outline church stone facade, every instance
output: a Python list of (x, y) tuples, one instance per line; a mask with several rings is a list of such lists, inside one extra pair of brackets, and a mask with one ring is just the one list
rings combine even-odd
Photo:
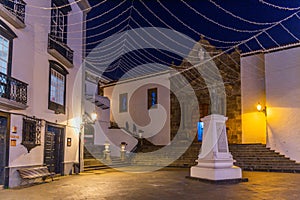
[[(210, 56), (217, 67), (222, 77), (224, 83), (226, 100), (226, 109), (225, 114), (228, 119), (226, 124), (228, 140), (230, 144), (242, 143), (241, 109), (241, 94), (240, 71), (240, 53), (238, 49), (230, 53), (227, 53), (217, 49), (202, 37), (199, 43), (206, 51)], [(181, 122), (189, 127), (184, 134), (186, 135), (186, 139), (192, 139), (189, 137), (197, 132), (197, 122), (201, 120), (202, 117), (211, 114), (211, 102), (209, 92), (203, 78), (196, 68), (190, 68), (192, 65), (185, 58), (179, 66), (173, 66), (171, 67), (185, 77), (193, 89), (197, 97), (198, 101), (199, 113), (192, 109), (187, 111), (189, 114), (180, 113), (185, 109), (180, 107), (178, 96), (176, 96), (172, 91), (170, 95), (171, 105), (171, 138), (174, 138), (178, 131)], [(176, 91), (178, 86), (172, 84), (178, 75), (175, 75), (170, 79), (171, 83), (171, 90)], [(184, 102), (182, 107), (189, 106), (189, 102)], [(190, 117), (188, 124), (186, 119), (186, 117)], [(193, 139), (197, 142), (197, 137)]]

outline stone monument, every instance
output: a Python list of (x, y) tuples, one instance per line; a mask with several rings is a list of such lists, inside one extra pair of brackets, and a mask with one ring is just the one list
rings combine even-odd
[(226, 127), (225, 123), (227, 118), (220, 114), (212, 114), (201, 119), (204, 123), (204, 128), (203, 139), (200, 153), (197, 160), (198, 164), (190, 168), (190, 177), (200, 179), (214, 181), (214, 182), (221, 181), (235, 181), (239, 182), (246, 180), (242, 178), (242, 169), (233, 165), (233, 158), (228, 148), (228, 144), (226, 132)]

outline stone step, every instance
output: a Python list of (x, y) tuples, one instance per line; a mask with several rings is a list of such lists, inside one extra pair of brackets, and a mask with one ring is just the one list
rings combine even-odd
[[(296, 164), (296, 162), (268, 148), (263, 144), (236, 144), (232, 145), (229, 145), (229, 150), (233, 156), (234, 160), (236, 160), (235, 165), (239, 166), (245, 170), (270, 171), (288, 171), (293, 172), (299, 170), (299, 165)], [(161, 165), (163, 166), (167, 164), (166, 160), (172, 159), (176, 154), (172, 152), (177, 151), (175, 150), (182, 151), (183, 147), (173, 147), (174, 149), (167, 153), (158, 155), (144, 154), (140, 153), (135, 156), (132, 160), (134, 164), (145, 165), (155, 165), (153, 166)], [(200, 149), (201, 144), (192, 144), (186, 152), (175, 161), (168, 166), (189, 167), (197, 164), (196, 160), (198, 156)], [(139, 150), (147, 149), (144, 151), (153, 151), (158, 148), (151, 146), (145, 146)]]
[[(271, 161), (275, 162), (280, 161), (284, 161), (291, 162), (295, 163), (295, 161), (287, 159), (288, 158), (282, 157), (261, 157), (263, 158), (256, 157), (258, 158), (253, 157), (249, 158), (245, 157), (243, 158), (243, 162), (249, 162), (264, 161), (268, 161), (266, 162)], [(240, 158), (234, 157), (235, 160), (241, 160)]]

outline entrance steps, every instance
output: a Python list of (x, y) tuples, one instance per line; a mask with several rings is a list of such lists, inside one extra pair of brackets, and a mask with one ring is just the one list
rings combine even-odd
[[(162, 149), (165, 147), (161, 146), (149, 145), (144, 145), (140, 147), (137, 153), (133, 158), (132, 160), (132, 164), (136, 165), (147, 166), (159, 166), (182, 167), (188, 167), (192, 166), (196, 164), (195, 160), (197, 159), (201, 145), (199, 143), (187, 144), (183, 141), (182, 144), (175, 144), (174, 146), (170, 147), (167, 149)], [(161, 153), (156, 152), (159, 151), (161, 150)], [(188, 147), (188, 149), (185, 148)]]
[(98, 170), (111, 168), (115, 168), (124, 167), (129, 165), (129, 162), (127, 161), (123, 161), (118, 157), (111, 157), (111, 161), (109, 161), (109, 162), (103, 159), (103, 155), (104, 147), (103, 145), (92, 145), (90, 146), (86, 146), (84, 150), (84, 171)]
[[(244, 170), (249, 171), (258, 171), (281, 172), (285, 172), (300, 173), (300, 164), (274, 151), (262, 144), (229, 144), (229, 149), (232, 154), (235, 161), (234, 164), (240, 167)], [(172, 152), (176, 152), (178, 147), (174, 147), (173, 151), (170, 151), (166, 154), (143, 154), (143, 153), (156, 151), (163, 146), (158, 147), (154, 145), (146, 145), (139, 148), (138, 154), (134, 157), (132, 161), (135, 165), (167, 166), (178, 167), (189, 167), (193, 166), (197, 164), (196, 160), (200, 151), (201, 143), (193, 143), (182, 156), (170, 164), (168, 164), (173, 157)]]
[(229, 145), (230, 152), (232, 153), (233, 157), (236, 161), (234, 164), (240, 167), (244, 170), (251, 171), (258, 171), (281, 172), (285, 172), (300, 173), (300, 164), (289, 158), (284, 156), (279, 153), (274, 151), (262, 144), (236, 144), (232, 145)]
[(118, 157), (112, 157), (110, 162), (105, 161), (101, 159), (92, 158), (88, 159), (84, 159), (84, 171), (99, 170), (103, 169), (116, 168), (125, 167), (129, 165), (129, 163), (125, 161), (123, 161)]

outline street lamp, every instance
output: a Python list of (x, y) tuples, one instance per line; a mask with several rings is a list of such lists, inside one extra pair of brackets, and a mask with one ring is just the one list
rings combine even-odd
[(91, 115), (92, 122), (93, 120), (95, 122), (97, 118), (97, 113), (96, 112), (92, 112)]
[(90, 114), (86, 113), (83, 115), (83, 124), (94, 124), (97, 119), (98, 116), (96, 112), (95, 111), (93, 112), (89, 115)]

